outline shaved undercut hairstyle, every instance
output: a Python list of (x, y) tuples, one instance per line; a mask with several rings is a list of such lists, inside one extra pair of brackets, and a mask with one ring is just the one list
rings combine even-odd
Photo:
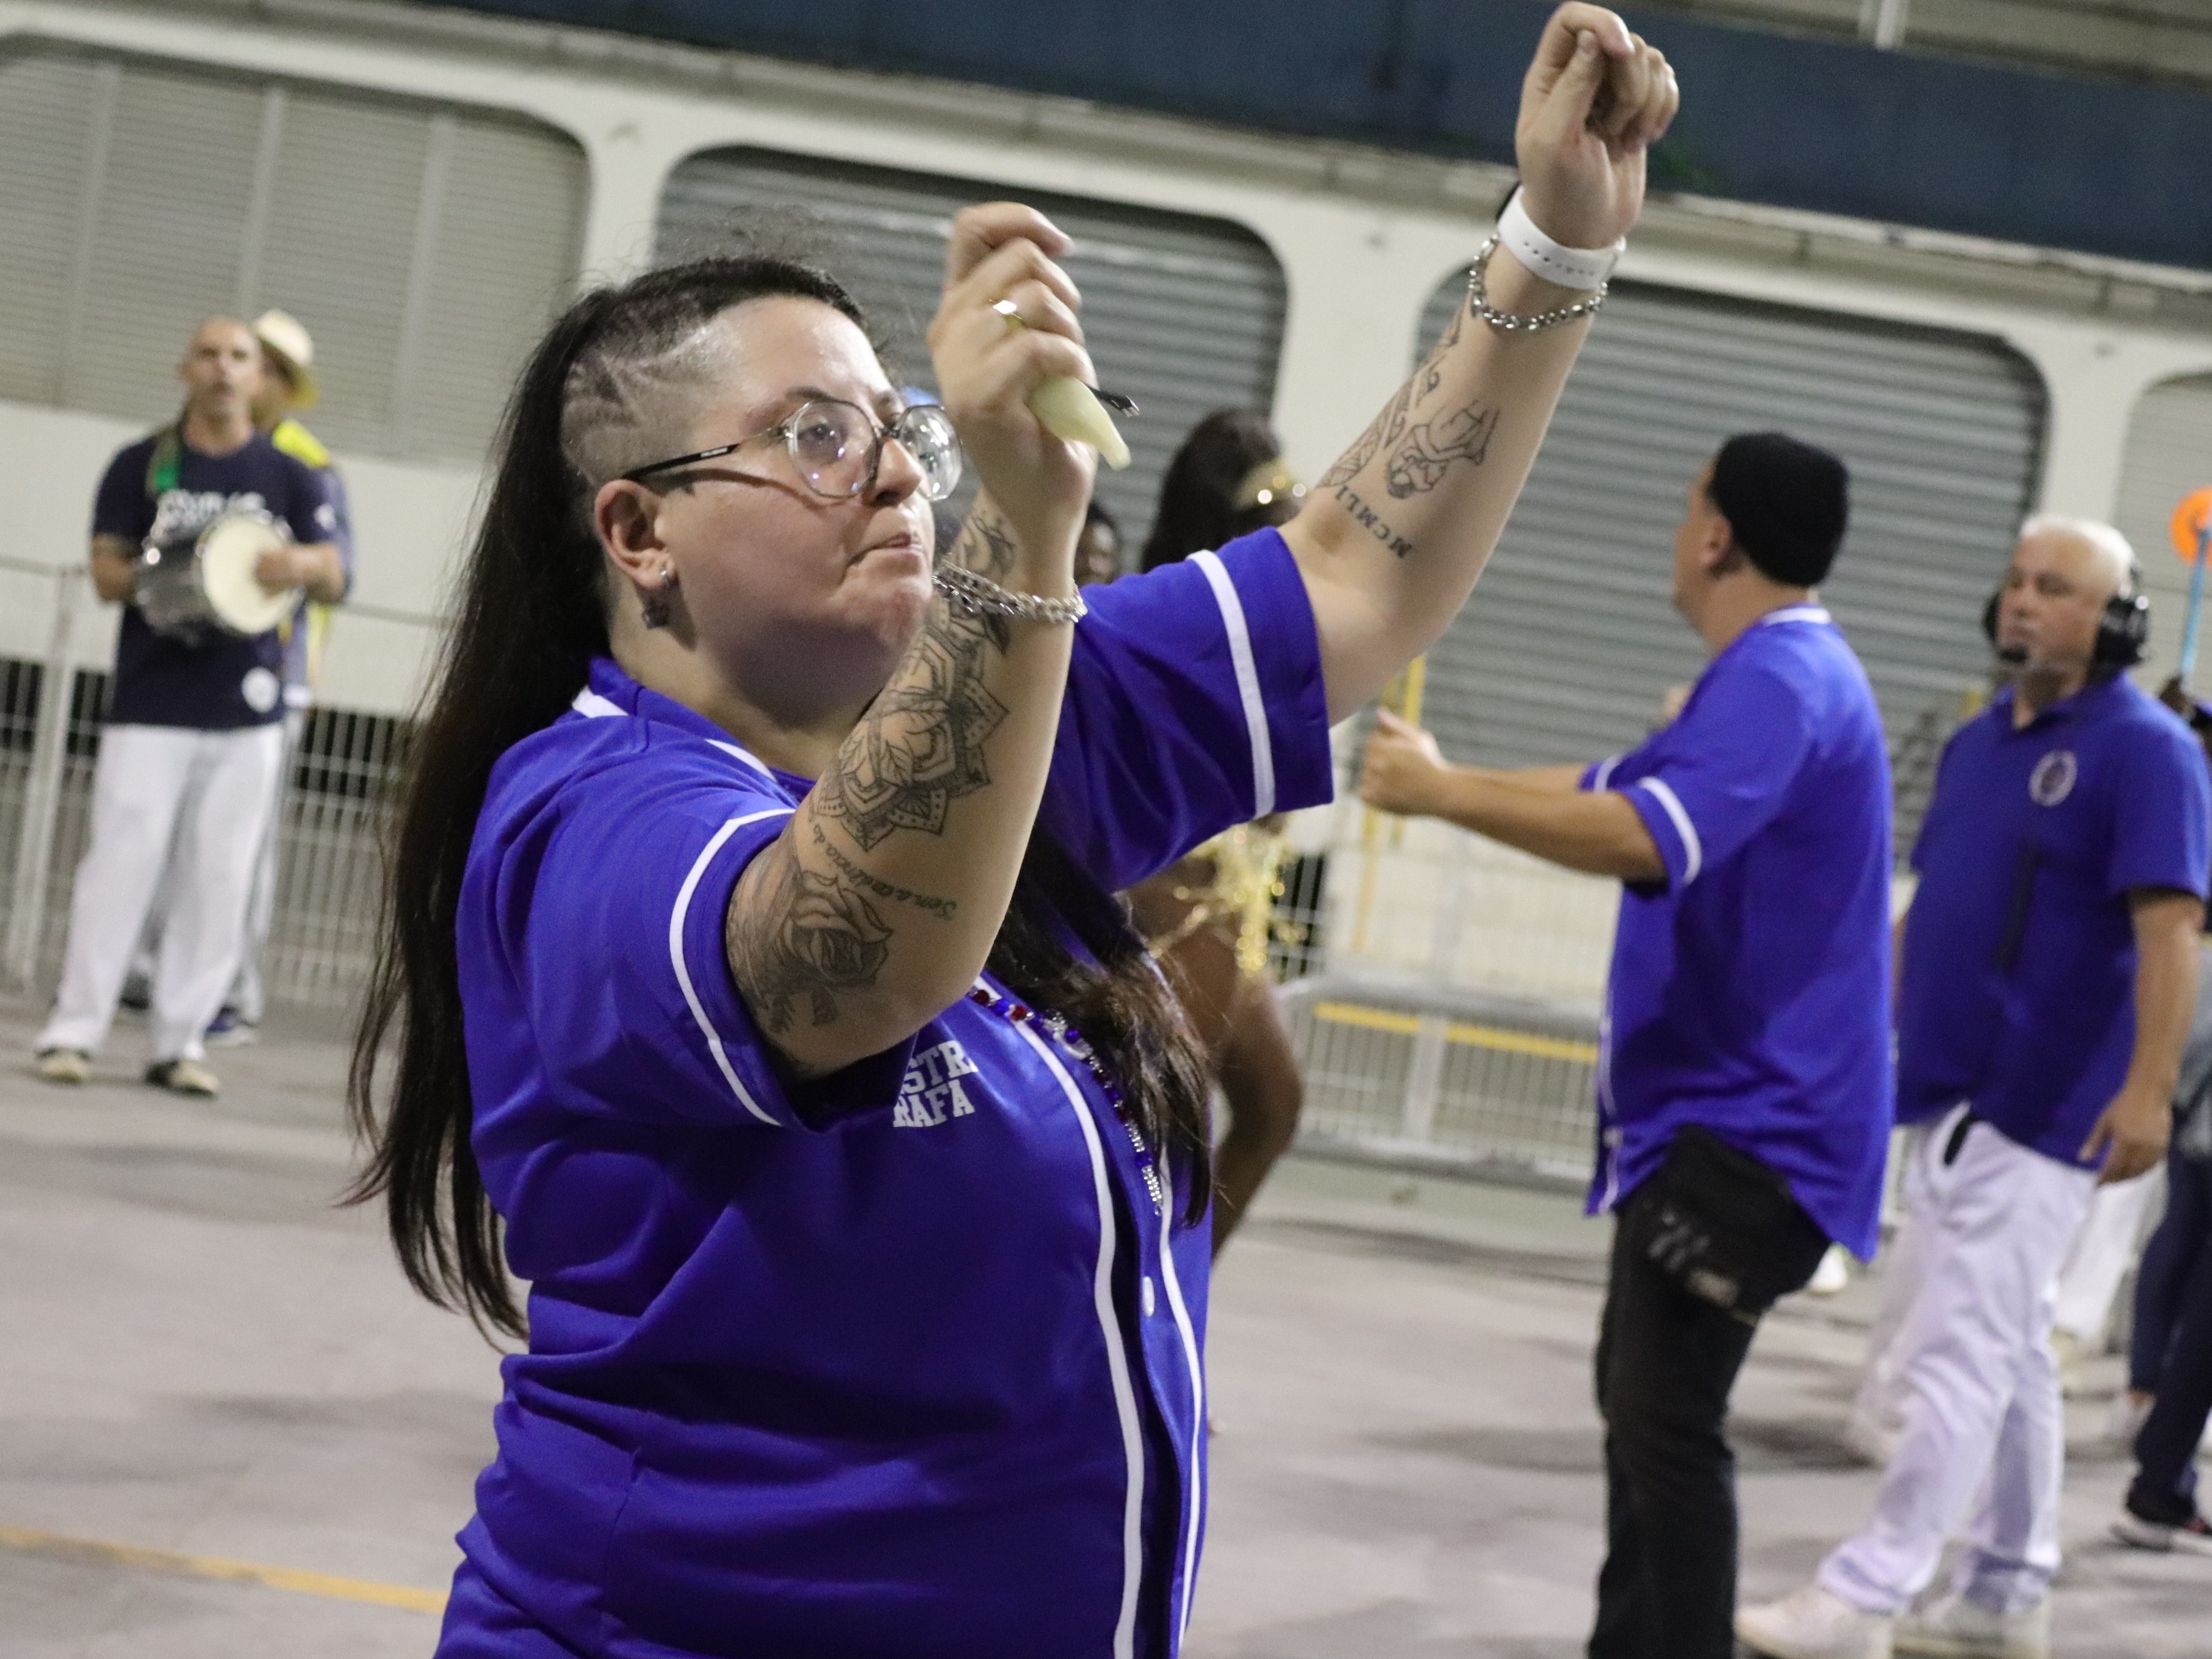
[[(598, 489), (629, 470), (687, 447), (693, 422), (728, 360), (712, 325), (725, 312), (757, 298), (815, 300), (868, 331), (862, 310), (835, 279), (797, 258), (756, 252), (696, 258), (583, 295), (551, 327), (527, 362), (504, 415), (483, 520), (462, 570), (439, 662), (410, 733), (392, 834), (377, 953), (352, 1054), (348, 1110), (369, 1155), (349, 1201), (382, 1200), (398, 1255), (410, 1284), (434, 1304), (465, 1313), (484, 1331), (523, 1336), (526, 1321), (502, 1265), (501, 1231), (475, 1158), (455, 924), (470, 846), (494, 764), (508, 748), (559, 718), (586, 683), (592, 659), (608, 653), (608, 580), (592, 514)], [(1194, 1221), (1211, 1199), (1206, 1072), (1196, 1039), (1118, 899), (1102, 890), (1041, 827), (1034, 831), (988, 968), (1021, 998), (1069, 1018), (1116, 1079), (1141, 1128), (1173, 1156)]]

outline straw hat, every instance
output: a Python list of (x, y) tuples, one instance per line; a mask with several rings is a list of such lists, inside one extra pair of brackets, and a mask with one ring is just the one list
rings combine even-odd
[(313, 407), (319, 398), (319, 386), (313, 372), (313, 345), (308, 331), (296, 319), (281, 309), (268, 309), (251, 325), (252, 331), (264, 350), (292, 383), (294, 408), (302, 410)]

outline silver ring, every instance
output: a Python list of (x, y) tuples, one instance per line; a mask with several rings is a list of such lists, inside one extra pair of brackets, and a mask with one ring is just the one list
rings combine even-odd
[(1026, 323), (1020, 314), (1017, 303), (1010, 298), (1003, 298), (993, 303), (990, 308), (1006, 319), (1010, 325), (1026, 328)]

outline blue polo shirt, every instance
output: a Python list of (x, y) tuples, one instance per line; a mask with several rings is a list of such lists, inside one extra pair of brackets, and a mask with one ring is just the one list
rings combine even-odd
[(1808, 604), (1769, 612), (1710, 662), (1678, 718), (1628, 755), (1590, 769), (1584, 787), (1618, 790), (1641, 816), (1668, 869), (1665, 882), (1624, 889), (1608, 982), (1598, 1079), (1600, 1152), (1590, 1210), (1611, 1209), (1659, 1167), (1677, 1130), (1695, 1123), (1767, 1164), (1829, 1237), (1864, 1257), (1873, 1254), (1892, 1104), (1887, 927), (1891, 790), (1881, 725), (1864, 671), (1824, 609)]
[(1924, 1120), (1962, 1102), (2016, 1143), (2063, 1162), (2077, 1163), (2082, 1142), (2123, 1082), (2133, 1049), (2135, 946), (2128, 893), (2145, 888), (2206, 893), (2212, 793), (2202, 748), (2180, 720), (2124, 675), (2097, 681), (2014, 730), (2013, 692), (2004, 689), (1948, 743), (1911, 862), (1921, 878), (1906, 923), (1899, 1009), (1899, 1112), (1905, 1121)]
[[(809, 784), (766, 768), (719, 727), (599, 661), (572, 713), (513, 748), (495, 768), (465, 875), (457, 941), (475, 1118), (472, 1144), (517, 1276), (531, 1282), (529, 1350), (504, 1362), (496, 1461), (482, 1474), (441, 1655), (1036, 1659), (1172, 1655), (1188, 1616), (1206, 1500), (1202, 1346), (1211, 1233), (1148, 1191), (1140, 1151), (1077, 1053), (1040, 1025), (963, 999), (892, 1053), (799, 1089), (787, 1084), (731, 978), (724, 916), (740, 872), (781, 830)], [(1317, 641), (1301, 576), (1271, 531), (1085, 595), (1042, 814), (1053, 835), (1107, 889), (1126, 888), (1234, 823), (1328, 799), (1333, 784)]]

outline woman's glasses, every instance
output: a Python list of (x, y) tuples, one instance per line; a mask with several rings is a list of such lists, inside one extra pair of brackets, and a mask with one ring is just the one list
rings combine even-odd
[(875, 487), (884, 444), (896, 440), (912, 456), (922, 477), (919, 493), (930, 502), (945, 500), (958, 483), (963, 470), (962, 454), (952, 423), (941, 408), (928, 404), (914, 405), (882, 428), (860, 406), (838, 399), (816, 399), (805, 404), (777, 424), (732, 443), (649, 464), (622, 474), (623, 479), (638, 483), (659, 474), (725, 457), (766, 437), (782, 436), (799, 477), (817, 495), (833, 500), (851, 499)]

